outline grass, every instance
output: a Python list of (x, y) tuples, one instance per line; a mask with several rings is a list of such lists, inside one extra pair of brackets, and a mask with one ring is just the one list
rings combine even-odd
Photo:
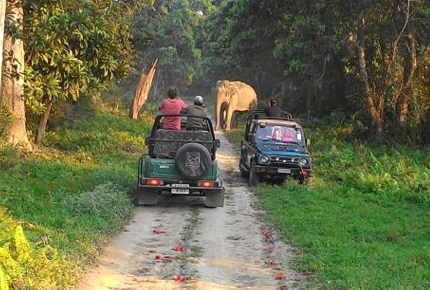
[(238, 148), (240, 144), (240, 142), (244, 140), (244, 133), (245, 125), (242, 123), (240, 123), (237, 129), (233, 129), (229, 131), (225, 132), (226, 137)]
[[(256, 191), (269, 217), (280, 230), (285, 239), (299, 248), (303, 255), (295, 261), (294, 267), (300, 271), (312, 271), (312, 283), (318, 284), (324, 289), (430, 289), (430, 283), (430, 209), (430, 148), (417, 148), (399, 145), (368, 144), (348, 137), (352, 129), (344, 126), (336, 128), (314, 128), (307, 130), (308, 136), (312, 141), (311, 151), (315, 173), (314, 186), (307, 188), (289, 181), (283, 186), (260, 185)], [(234, 141), (240, 140), (241, 131), (233, 131), (227, 135)]]
[[(145, 151), (144, 138), (151, 126), (152, 116), (151, 112), (145, 114), (141, 120), (133, 121), (127, 119), (125, 113), (100, 106), (96, 111), (90, 101), (80, 100), (80, 104), (65, 109), (66, 116), (55, 116), (51, 123), (52, 127), (45, 139), (44, 147), (41, 151), (27, 155), (8, 147), (0, 147), (0, 212), (3, 216), (0, 220), (0, 257), (2, 248), (8, 248), (11, 263), (18, 261), (24, 275), (18, 270), (7, 265), (0, 258), (0, 270), (7, 273), (11, 289), (70, 289), (84, 266), (95, 259), (101, 246), (109, 236), (119, 231), (127, 222), (131, 212), (132, 202), (130, 193), (136, 182), (136, 166), (139, 156)], [(20, 263), (17, 244), (14, 239), (19, 225), (23, 228), (29, 244), (30, 252), (35, 254), (32, 264)], [(41, 265), (37, 259), (47, 247), (52, 248), (56, 254), (43, 256), (55, 266), (42, 273), (32, 271)], [(56, 279), (50, 279), (54, 272)]]

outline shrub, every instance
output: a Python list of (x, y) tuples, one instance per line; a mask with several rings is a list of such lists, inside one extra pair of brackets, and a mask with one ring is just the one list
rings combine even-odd
[[(48, 290), (61, 289), (65, 289), (66, 285), (72, 285), (74, 282), (73, 274), (75, 270), (73, 264), (58, 254), (56, 250), (48, 245), (41, 247), (36, 246), (28, 241), (25, 234), (22, 226), (17, 224), (0, 209), (0, 227), (1, 231), (0, 238), (0, 290), (19, 289), (32, 289), (36, 290), (41, 289)], [(69, 271), (62, 271), (65, 267)]]
[[(104, 225), (108, 229), (111, 224), (122, 224), (123, 221), (127, 219), (131, 211), (132, 205), (126, 191), (119, 189), (120, 188), (111, 182), (98, 186), (93, 190), (84, 192), (77, 195), (67, 194), (62, 203), (66, 212), (69, 214), (78, 216), (88, 214), (102, 222), (105, 221), (109, 221), (109, 225)], [(117, 229), (107, 230), (111, 232)]]

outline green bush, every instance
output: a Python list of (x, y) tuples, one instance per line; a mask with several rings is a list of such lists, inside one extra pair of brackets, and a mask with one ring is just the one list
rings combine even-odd
[[(70, 285), (75, 283), (76, 266), (62, 256), (58, 254), (57, 250), (48, 245), (42, 246), (37, 246), (36, 244), (28, 242), (22, 226), (17, 224), (0, 209), (0, 234), (0, 290), (19, 289), (40, 289), (53, 290), (62, 288), (65, 285)], [(68, 269), (66, 272), (62, 269)]]
[(110, 182), (105, 184), (97, 186), (94, 190), (83, 192), (76, 195), (71, 194), (65, 195), (65, 198), (61, 201), (62, 205), (66, 212), (72, 216), (92, 215), (97, 219), (100, 224), (106, 223), (105, 227), (106, 231), (110, 233), (118, 229), (116, 228), (112, 228), (110, 224), (121, 225), (129, 216), (132, 208), (129, 197), (124, 189), (121, 190), (118, 186)]

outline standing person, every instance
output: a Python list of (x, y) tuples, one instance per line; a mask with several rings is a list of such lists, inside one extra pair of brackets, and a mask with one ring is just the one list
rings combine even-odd
[[(159, 110), (161, 110), (164, 115), (175, 115), (180, 114), (180, 112), (186, 108), (186, 104), (179, 96), (178, 88), (175, 86), (170, 86), (167, 92), (168, 98), (164, 99), (160, 105)], [(163, 118), (163, 129), (172, 130), (176, 130), (181, 131), (181, 117), (177, 117), (167, 117)]]
[[(205, 107), (204, 102), (204, 100), (202, 96), (196, 96), (194, 99), (194, 105), (190, 105), (185, 109), (185, 113), (189, 116), (208, 117)], [(205, 123), (204, 119), (197, 118), (187, 117), (187, 122), (186, 126), (187, 130), (200, 130), (204, 128)]]
[(276, 99), (270, 99), (269, 104), (270, 105), (266, 107), (265, 106), (264, 111), (268, 117), (281, 117), (282, 111), (278, 106), (277, 108), (277, 103)]

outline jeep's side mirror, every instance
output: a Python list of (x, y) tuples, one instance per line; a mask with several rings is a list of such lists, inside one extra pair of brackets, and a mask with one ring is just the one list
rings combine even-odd
[(307, 139), (306, 142), (307, 147), (310, 147), (311, 143), (311, 140), (309, 139)]
[(215, 139), (215, 146), (216, 148), (220, 148), (221, 147), (221, 143), (219, 139)]
[(145, 145), (148, 146), (150, 145), (150, 137), (146, 137), (145, 140)]

